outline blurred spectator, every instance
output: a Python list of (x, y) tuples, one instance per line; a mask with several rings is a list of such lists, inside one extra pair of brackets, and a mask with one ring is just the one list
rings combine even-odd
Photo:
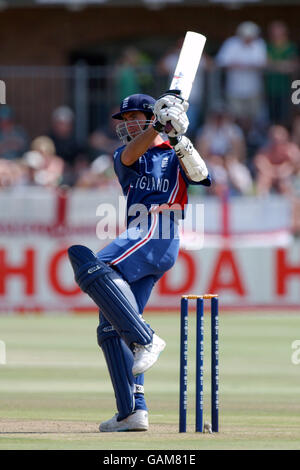
[(268, 31), (269, 35), (269, 40), (267, 45), (268, 57), (268, 70), (266, 76), (266, 86), (270, 119), (271, 123), (283, 124), (288, 125), (291, 103), (291, 82), (292, 76), (297, 67), (297, 46), (289, 40), (287, 27), (282, 21), (275, 21), (270, 24)]
[(109, 155), (103, 154), (96, 158), (88, 168), (80, 175), (76, 184), (76, 187), (81, 188), (86, 188), (93, 189), (100, 188), (117, 187), (117, 180), (116, 182), (113, 166), (113, 160)]
[(116, 148), (120, 146), (120, 141), (117, 136), (115, 128), (118, 123), (119, 122), (111, 118), (111, 115), (119, 111), (119, 107), (112, 109), (109, 115), (107, 128), (98, 128), (89, 136), (88, 141), (88, 146), (87, 151), (90, 161), (92, 161), (100, 155), (105, 154), (113, 155)]
[(15, 161), (4, 159), (0, 159), (0, 189), (9, 188), (14, 188), (23, 184), (23, 176), (22, 167)]
[(68, 165), (73, 165), (78, 157), (82, 153), (82, 149), (78, 146), (75, 138), (74, 127), (74, 116), (73, 112), (69, 107), (65, 106), (61, 106), (54, 110), (52, 117), (52, 128), (48, 135), (53, 141), (56, 151), (57, 155), (63, 159)]
[(114, 151), (120, 144), (120, 143), (117, 139), (113, 139), (108, 136), (104, 129), (97, 129), (88, 137), (88, 153), (90, 160), (93, 160), (103, 153), (107, 153), (112, 155)]
[(38, 185), (50, 187), (57, 187), (62, 181), (64, 166), (63, 160), (55, 154), (55, 147), (53, 142), (48, 136), (40, 136), (33, 140), (30, 151), (25, 153), (21, 161), (26, 171), (26, 184), (31, 185)]
[(15, 124), (13, 112), (9, 106), (5, 105), (0, 105), (0, 157), (11, 160), (21, 157), (24, 152), (27, 148), (28, 144), (28, 138), (23, 128)]
[(300, 115), (296, 115), (293, 120), (292, 127), (292, 140), (300, 149)]
[(245, 160), (245, 143), (243, 133), (239, 126), (233, 122), (232, 118), (228, 112), (226, 107), (221, 103), (216, 103), (212, 108), (204, 125), (197, 134), (195, 143), (199, 152), (204, 158), (212, 154), (219, 155), (223, 157), (232, 153), (238, 156), (239, 160)]
[(127, 47), (124, 51), (120, 58), (116, 68), (116, 102), (120, 102), (126, 97), (132, 94), (141, 92), (137, 68), (139, 64), (139, 52), (136, 48), (132, 47)]
[(222, 156), (211, 154), (206, 160), (209, 171), (213, 181), (213, 185), (210, 189), (210, 193), (221, 197), (227, 194), (232, 196), (237, 195), (248, 195), (252, 193), (253, 187), (253, 183), (250, 171), (239, 159), (235, 154), (229, 154), (225, 160)]
[(245, 158), (245, 143), (242, 131), (233, 121), (224, 104), (220, 103), (216, 103), (212, 108), (203, 127), (199, 132), (196, 141), (196, 147), (207, 163), (214, 183), (211, 189), (211, 193), (221, 196), (229, 190), (229, 194), (249, 194), (252, 190), (252, 180), (250, 172), (243, 162)]
[(260, 33), (260, 29), (255, 23), (249, 22), (244, 22), (239, 25), (236, 32), (236, 36), (228, 38), (223, 44), (216, 57), (216, 61), (217, 65), (226, 69), (226, 94), (227, 102), (233, 115), (238, 119), (243, 128), (247, 130), (251, 126), (251, 122), (256, 119), (259, 119), (264, 112), (262, 70), (266, 66), (267, 58), (266, 44), (263, 39), (259, 37)]
[(292, 178), (292, 191), (290, 199), (291, 203), (292, 211), (292, 231), (295, 236), (300, 237), (300, 159), (296, 162), (296, 166), (294, 174)]
[(153, 89), (153, 84), (155, 79), (153, 75), (153, 63), (152, 59), (148, 54), (143, 51), (139, 51), (138, 60), (138, 79), (140, 87), (141, 87), (142, 93), (151, 94)]
[(233, 194), (246, 195), (250, 195), (253, 190), (253, 183), (251, 174), (249, 170), (246, 165), (241, 162), (236, 154), (230, 154), (224, 161), (225, 167), (227, 170), (229, 181), (229, 185), (232, 189)]
[(250, 168), (251, 172), (254, 172), (253, 163), (254, 158), (259, 149), (265, 146), (267, 142), (267, 136), (269, 125), (265, 120), (260, 121), (254, 121), (250, 123), (246, 133), (244, 133), (245, 137), (246, 144), (247, 162), (247, 166)]
[[(209, 67), (210, 63), (210, 58), (204, 54), (203, 54), (198, 68), (189, 99), (189, 108), (187, 113), (190, 122), (188, 132), (189, 136), (193, 137), (199, 125), (200, 117), (200, 113), (203, 109), (205, 69)], [(165, 90), (169, 87), (172, 78), (176, 67), (183, 41), (182, 37), (177, 43), (175, 47), (170, 50), (166, 55), (162, 57), (158, 63), (157, 70), (158, 68), (158, 74), (165, 78)]]
[(269, 144), (258, 153), (255, 158), (255, 164), (257, 171), (257, 184), (256, 188), (259, 195), (264, 195), (273, 190), (279, 193), (286, 194), (291, 194), (292, 190), (292, 177), (299, 165), (300, 159), (300, 149), (290, 140), (288, 130), (282, 126), (274, 125), (269, 129)]

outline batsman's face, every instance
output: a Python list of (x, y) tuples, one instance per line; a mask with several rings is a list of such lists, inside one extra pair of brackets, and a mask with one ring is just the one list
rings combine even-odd
[(140, 111), (131, 111), (123, 114), (123, 121), (125, 121), (128, 134), (131, 138), (133, 138), (141, 133), (144, 129), (146, 121), (146, 117), (144, 113)]
[(116, 132), (121, 141), (126, 145), (130, 141), (135, 137), (144, 132), (144, 131), (148, 126), (152, 120), (147, 119), (147, 116), (141, 111), (129, 111), (122, 114), (123, 119), (120, 124), (118, 124), (116, 128)]
[(138, 111), (131, 111), (123, 113), (123, 115), (122, 116), (125, 121), (136, 120), (145, 120), (145, 115), (143, 112), (136, 110)]

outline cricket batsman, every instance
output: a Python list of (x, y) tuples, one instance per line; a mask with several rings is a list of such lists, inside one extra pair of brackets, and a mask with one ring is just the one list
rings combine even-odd
[[(98, 343), (104, 354), (115, 395), (117, 412), (112, 418), (101, 423), (99, 427), (100, 432), (148, 431), (148, 411), (144, 396), (144, 373), (155, 363), (166, 344), (143, 319), (143, 312), (155, 284), (176, 262), (179, 250), (178, 221), (184, 217), (184, 208), (187, 201), (187, 189), (190, 184), (210, 186), (211, 180), (205, 163), (189, 139), (185, 136), (189, 123), (186, 113), (189, 104), (180, 97), (170, 92), (157, 100), (145, 94), (130, 95), (121, 102), (120, 111), (111, 117), (121, 121), (115, 129), (123, 144), (114, 152), (114, 168), (127, 202), (127, 230), (95, 255), (88, 247), (77, 245), (70, 247), (68, 252), (77, 282), (81, 289), (91, 297), (100, 310), (97, 332)], [(162, 135), (168, 135), (168, 140), (163, 139)]]

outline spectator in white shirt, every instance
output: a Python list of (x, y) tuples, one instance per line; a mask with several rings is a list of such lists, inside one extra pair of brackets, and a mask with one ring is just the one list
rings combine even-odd
[(226, 68), (226, 98), (231, 111), (234, 115), (241, 123), (248, 119), (251, 121), (260, 119), (263, 112), (263, 82), (262, 71), (267, 62), (267, 54), (265, 41), (259, 37), (260, 33), (260, 29), (255, 23), (249, 22), (244, 22), (239, 25), (236, 32), (236, 36), (227, 39), (223, 44), (216, 57), (216, 62), (218, 66)]

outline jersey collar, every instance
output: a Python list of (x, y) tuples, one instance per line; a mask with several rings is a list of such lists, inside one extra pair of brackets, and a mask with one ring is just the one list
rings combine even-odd
[(167, 140), (162, 143), (156, 146), (156, 148), (167, 149), (171, 149), (173, 148), (168, 140)]

